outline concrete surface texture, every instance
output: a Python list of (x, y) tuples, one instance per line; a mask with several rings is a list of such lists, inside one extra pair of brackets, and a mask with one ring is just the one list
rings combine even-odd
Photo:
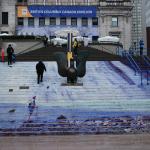
[(145, 134), (143, 135), (139, 134), (141, 135), (86, 135), (62, 136), (27, 136), (19, 137), (0, 137), (0, 150), (149, 150), (150, 146), (150, 135)]
[[(13, 131), (15, 135), (22, 133), (26, 135), (27, 133), (42, 134), (48, 134), (53, 132), (62, 131), (77, 133), (116, 133), (129, 132), (133, 133), (142, 132), (149, 132), (150, 126), (149, 127), (150, 117), (150, 86), (146, 84), (146, 77), (143, 81), (143, 85), (140, 84), (140, 75), (135, 76), (133, 70), (118, 61), (109, 62), (101, 61), (96, 61), (94, 62), (87, 62), (87, 72), (84, 78), (79, 78), (78, 82), (83, 84), (83, 86), (61, 86), (61, 83), (65, 83), (66, 79), (58, 75), (56, 62), (44, 62), (48, 71), (44, 73), (44, 81), (38, 85), (36, 79), (37, 77), (35, 69), (36, 62), (17, 62), (10, 67), (5, 63), (0, 63), (1, 74), (0, 77), (1, 84), (0, 89), (0, 134), (6, 134)], [(31, 117), (29, 114), (28, 106), (34, 96), (36, 96), (36, 105), (38, 109), (34, 109)], [(55, 124), (60, 115), (66, 116), (67, 125)]]

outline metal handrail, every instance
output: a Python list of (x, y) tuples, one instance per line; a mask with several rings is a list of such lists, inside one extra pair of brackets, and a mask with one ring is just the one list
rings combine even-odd
[(137, 71), (138, 73), (139, 71), (136, 66), (134, 62), (133, 62), (129, 56), (130, 55), (126, 55), (126, 57), (129, 62), (131, 66), (134, 70), (135, 72), (135, 76)]
[(142, 56), (147, 65), (150, 67), (150, 58), (147, 56), (144, 55)]
[(142, 79), (143, 81), (143, 75), (142, 77), (143, 73), (145, 73), (146, 71), (147, 75), (147, 86), (149, 83), (148, 84), (149, 79), (148, 77), (149, 73), (149, 70), (147, 69), (141, 69), (140, 67), (131, 55), (131, 54), (126, 53), (126, 57), (130, 63), (132, 67), (133, 67), (135, 71), (135, 76), (137, 71), (139, 74), (140, 72), (141, 78), (141, 86), (143, 84)]
[(130, 54), (129, 55), (130, 59), (132, 60), (134, 64), (138, 71), (142, 71), (138, 64), (136, 62)]

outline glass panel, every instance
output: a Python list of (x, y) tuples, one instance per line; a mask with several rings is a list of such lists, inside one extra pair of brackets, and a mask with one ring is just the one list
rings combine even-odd
[(28, 26), (34, 26), (34, 18), (28, 18)]
[(50, 25), (56, 25), (56, 18), (52, 17), (50, 19)]
[(73, 26), (77, 26), (77, 18), (71, 18), (71, 25)]
[(82, 26), (88, 26), (88, 19), (86, 18), (82, 18)]
[(45, 18), (41, 17), (43, 18), (39, 18), (39, 26), (45, 26)]
[(60, 25), (66, 25), (66, 18), (60, 18)]
[(94, 26), (98, 26), (98, 19), (99, 18), (95, 17), (93, 18), (92, 19), (92, 25)]
[(4, 25), (8, 25), (8, 12), (2, 12), (2, 24)]
[(23, 26), (24, 25), (23, 18), (18, 18), (18, 24), (19, 26)]
[(118, 18), (116, 17), (112, 17), (112, 27), (118, 27)]

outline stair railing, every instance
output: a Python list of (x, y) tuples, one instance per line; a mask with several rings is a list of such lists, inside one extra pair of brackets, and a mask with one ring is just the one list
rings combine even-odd
[(131, 54), (127, 53), (126, 52), (126, 57), (130, 64), (133, 69), (134, 69), (135, 73), (136, 76), (136, 73), (140, 73), (141, 79), (141, 85), (143, 84), (142, 80), (143, 82), (143, 73), (147, 73), (147, 86), (149, 83), (148, 84), (149, 80), (149, 76), (148, 78), (149, 74), (149, 69), (145, 69), (141, 68), (132, 56)]
[(150, 58), (148, 56), (144, 55), (142, 57), (146, 64), (150, 67)]

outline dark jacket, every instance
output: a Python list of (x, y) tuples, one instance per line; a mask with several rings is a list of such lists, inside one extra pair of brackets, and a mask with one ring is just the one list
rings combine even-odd
[(38, 61), (40, 62), (36, 64), (36, 70), (38, 74), (39, 72), (39, 74), (44, 72), (44, 69), (46, 72), (46, 68), (43, 62), (42, 61)]
[(144, 41), (142, 40), (141, 39), (139, 43), (140, 47), (140, 48), (144, 48)]
[(7, 55), (12, 55), (14, 52), (14, 50), (10, 45), (7, 49)]

